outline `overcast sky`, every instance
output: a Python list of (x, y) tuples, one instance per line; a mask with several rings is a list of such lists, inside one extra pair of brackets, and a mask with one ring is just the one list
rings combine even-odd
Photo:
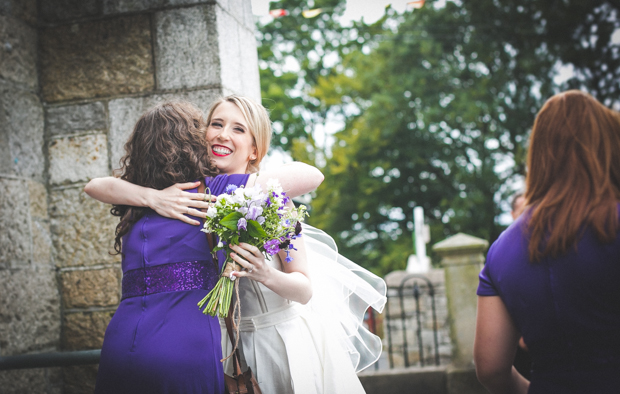
[[(379, 19), (384, 13), (384, 8), (390, 3), (394, 9), (402, 13), (407, 7), (407, 3), (413, 0), (347, 0), (346, 10), (341, 20), (344, 24), (348, 24), (348, 21), (353, 20), (360, 20), (362, 17), (366, 23), (372, 23)], [(270, 0), (252, 0), (253, 14), (259, 16), (264, 16), (268, 14)], [(312, 4), (311, 0), (308, 4)]]

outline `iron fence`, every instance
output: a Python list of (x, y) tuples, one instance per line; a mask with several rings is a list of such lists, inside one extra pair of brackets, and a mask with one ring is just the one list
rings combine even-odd
[[(428, 364), (440, 365), (438, 330), (435, 296), (435, 288), (429, 279), (423, 275), (415, 274), (409, 274), (402, 279), (398, 287), (388, 287), (388, 299), (385, 316), (386, 321), (388, 348), (388, 355), (390, 368), (394, 368), (394, 355), (401, 352), (404, 360), (404, 366), (409, 368), (412, 364), (409, 359), (409, 346), (407, 336), (409, 329), (407, 326), (409, 321), (415, 320), (415, 336), (417, 341), (419, 365), (424, 366)], [(421, 298), (426, 296), (429, 297), (431, 306), (433, 342), (434, 354), (429, 356), (430, 362), (426, 361), (422, 331), (422, 313), (420, 303)], [(400, 308), (400, 314), (396, 314), (397, 318), (390, 311), (390, 300), (398, 297), (398, 304)], [(402, 344), (396, 345), (395, 335), (395, 328), (400, 322), (402, 339)], [(405, 302), (407, 298), (413, 299), (414, 309), (409, 312), (405, 306)], [(421, 281), (423, 282), (422, 287), (417, 283)]]

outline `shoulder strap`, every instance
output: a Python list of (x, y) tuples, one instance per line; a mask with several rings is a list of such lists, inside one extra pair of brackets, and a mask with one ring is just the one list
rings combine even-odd
[[(245, 187), (249, 187), (247, 188), (253, 187), (256, 185), (257, 179), (260, 174), (260, 172), (255, 172), (257, 173), (250, 174), (250, 176), (249, 176), (246, 184)], [(251, 187), (250, 185), (250, 181), (253, 180)]]

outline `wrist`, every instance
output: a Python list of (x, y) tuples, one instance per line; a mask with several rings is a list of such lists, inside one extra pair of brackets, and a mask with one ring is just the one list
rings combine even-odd
[(140, 203), (140, 205), (144, 207), (148, 207), (152, 209), (154, 209), (155, 203), (154, 203), (158, 190), (143, 187), (142, 189), (142, 193), (139, 193)]
[(264, 273), (260, 276), (262, 276), (262, 280), (258, 280), (260, 283), (269, 288), (271, 288), (272, 284), (275, 282), (274, 277), (274, 271), (272, 267), (267, 264), (263, 264), (263, 269)]

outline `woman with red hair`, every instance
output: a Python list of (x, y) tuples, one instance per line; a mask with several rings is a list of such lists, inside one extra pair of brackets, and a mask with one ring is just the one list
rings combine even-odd
[[(554, 96), (547, 101), (538, 114), (531, 133), (527, 167), (525, 213), (491, 245), (478, 287), (478, 309), (474, 356), (478, 378), (493, 393), (617, 393), (620, 388), (620, 244), (618, 204), (620, 200), (620, 115), (604, 106), (586, 93), (572, 90)], [(532, 356), (533, 365), (530, 383), (513, 368), (512, 363), (521, 334)]]

